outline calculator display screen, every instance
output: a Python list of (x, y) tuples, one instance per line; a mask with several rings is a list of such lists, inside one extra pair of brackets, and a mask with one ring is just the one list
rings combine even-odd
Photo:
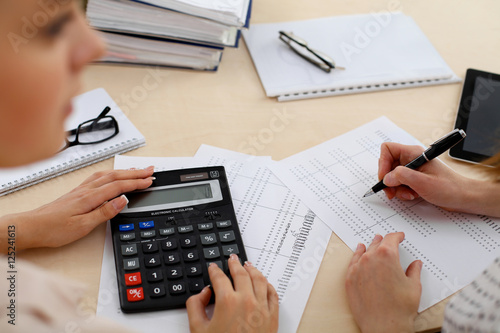
[(132, 209), (157, 205), (164, 204), (176, 203), (193, 201), (203, 199), (208, 199), (213, 198), (213, 196), (210, 184), (203, 184), (199, 185), (194, 185), (170, 188), (165, 188), (157, 190), (132, 193), (127, 194), (127, 198), (129, 199), (128, 207)]

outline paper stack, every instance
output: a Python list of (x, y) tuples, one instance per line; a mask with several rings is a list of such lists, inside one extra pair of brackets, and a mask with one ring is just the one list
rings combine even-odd
[(101, 31), (103, 37), (108, 45), (108, 54), (99, 61), (116, 63), (153, 65), (201, 70), (216, 70), (220, 62), (224, 47), (237, 47), (240, 36), (240, 30), (248, 27), (251, 7), (251, 0), (213, 0), (209, 1), (193, 0), (88, 0), (87, 15), (90, 25)]

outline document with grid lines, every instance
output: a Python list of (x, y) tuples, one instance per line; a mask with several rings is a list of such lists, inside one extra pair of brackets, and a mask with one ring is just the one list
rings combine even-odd
[(359, 242), (369, 244), (375, 235), (399, 231), (405, 232), (406, 237), (400, 246), (401, 263), (405, 269), (412, 261), (419, 259), (424, 262), (421, 277), (423, 288), (419, 311), (422, 311), (445, 298), (468, 284), (488, 266), (500, 252), (500, 219), (482, 216), (449, 212), (419, 199), (411, 201), (388, 200), (383, 192), (363, 199), (363, 194), (377, 182), (378, 161), (381, 143), (391, 141), (407, 144), (420, 144), (417, 140), (386, 118), (381, 117), (352, 131), (290, 157), (270, 166), (274, 173), (324, 222), (353, 250)]

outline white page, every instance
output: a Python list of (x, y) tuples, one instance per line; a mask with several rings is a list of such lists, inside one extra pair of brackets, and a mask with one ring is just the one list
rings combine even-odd
[(144, 169), (150, 166), (154, 166), (155, 173), (156, 172), (186, 168), (199, 167), (204, 166), (195, 159), (196, 158), (190, 157), (142, 157), (132, 156), (116, 155), (114, 162), (114, 169), (129, 169), (131, 168)]
[[(442, 58), (412, 18), (400, 13), (387, 13), (330, 17), (303, 21), (257, 24), (253, 24), (248, 31), (243, 31), (243, 35), (267, 96), (280, 96), (279, 100), (317, 97), (324, 95), (335, 95), (385, 89), (393, 89), (421, 85), (456, 82), (459, 80)], [(310, 48), (321, 52), (332, 58), (338, 66), (345, 67), (345, 70), (335, 69), (329, 74), (311, 64), (293, 52), (290, 47), (279, 39), (279, 31), (292, 32), (297, 36), (305, 40)]]
[(148, 1), (140, 0), (144, 2), (154, 4), (158, 6), (186, 13), (192, 15), (203, 17), (215, 20), (225, 24), (240, 26), (245, 25), (249, 9), (249, 0), (214, 0), (210, 1), (202, 0), (146, 0)]
[(198, 7), (213, 11), (225, 11), (233, 13), (236, 15), (243, 11), (248, 5), (248, 0), (233, 0), (229, 1), (225, 0), (215, 0), (211, 1), (201, 0), (183, 0), (176, 2), (189, 4), (189, 5)]
[(400, 247), (401, 263), (405, 269), (413, 260), (420, 259), (424, 264), (421, 276), (423, 288), (419, 311), (422, 311), (445, 298), (468, 284), (488, 266), (500, 252), (500, 219), (471, 215), (447, 212), (420, 199), (408, 202), (396, 200), (389, 201), (382, 192), (364, 199), (363, 194), (377, 182), (378, 160), (381, 142), (392, 141), (407, 144), (420, 144), (417, 140), (391, 122), (386, 117), (382, 117), (345, 134), (283, 160), (271, 167), (274, 173), (295, 193), (353, 250), (360, 241), (368, 245), (376, 233), (384, 235), (390, 232), (403, 231), (407, 235)]
[[(156, 171), (195, 166), (221, 165), (225, 166), (234, 205), (248, 258), (268, 279), (275, 287), (280, 297), (280, 332), (293, 332), (297, 329), (331, 234), (331, 230), (310, 212), (272, 173), (267, 166), (273, 163), (269, 157), (256, 157), (203, 145), (194, 158), (161, 158), (116, 156), (114, 169), (143, 168), (154, 164)], [(186, 309), (182, 309), (136, 314), (124, 314), (120, 311), (112, 245), (111, 233), (108, 226), (105, 244), (97, 313), (125, 324), (140, 331), (149, 332), (155, 329), (169, 328), (169, 332), (189, 332)]]
[(207, 165), (224, 165), (230, 186), (233, 201), (247, 255), (249, 259), (267, 278), (276, 289), (280, 298), (280, 311), (279, 332), (295, 332), (298, 327), (323, 257), (332, 231), (302, 203), (267, 167), (275, 162), (269, 158), (252, 156), (205, 145), (202, 145), (195, 156)]

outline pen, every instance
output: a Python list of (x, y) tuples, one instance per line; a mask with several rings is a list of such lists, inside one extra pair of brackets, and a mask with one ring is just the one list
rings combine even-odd
[(331, 69), (340, 69), (344, 70), (344, 67), (336, 66), (332, 58), (325, 54), (319, 51), (310, 48), (305, 40), (297, 36), (290, 32), (279, 31), (279, 39), (285, 43), (298, 55), (319, 68), (328, 73), (330, 73)]
[[(430, 147), (426, 150), (419, 156), (405, 166), (409, 168), (414, 170), (421, 166), (427, 162), (437, 157), (446, 151), (454, 146), (458, 143), (465, 138), (466, 134), (463, 130), (459, 129), (454, 130), (430, 145)], [(369, 190), (365, 193), (363, 197), (367, 197), (372, 195), (378, 192), (387, 187), (383, 182), (383, 178), (375, 185)]]

